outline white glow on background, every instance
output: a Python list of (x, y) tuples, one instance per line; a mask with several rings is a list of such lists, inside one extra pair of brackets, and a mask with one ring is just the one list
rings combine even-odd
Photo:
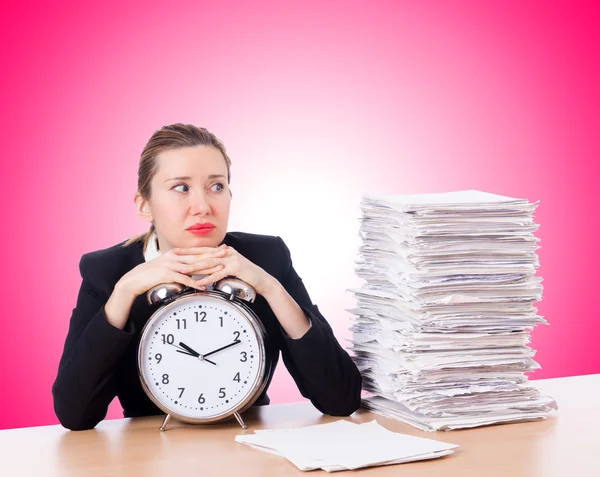
[[(326, 146), (330, 142), (296, 144), (292, 140), (282, 141), (278, 144), (271, 144), (272, 151), (253, 151), (241, 161), (232, 166), (232, 189), (234, 194), (229, 225), (229, 229), (261, 234), (278, 235), (283, 239), (291, 251), (294, 267), (302, 278), (310, 296), (336, 331), (347, 328), (347, 315), (343, 310), (349, 295), (344, 291), (354, 283), (354, 262), (360, 242), (358, 234), (360, 211), (359, 207), (362, 191), (352, 185), (357, 183), (355, 178), (356, 170), (343, 167), (344, 162), (333, 154), (344, 154), (339, 149), (335, 152)], [(255, 164), (261, 169), (252, 171), (253, 183), (244, 181), (244, 175), (250, 172), (251, 164)]]
[[(298, 144), (295, 140), (281, 138), (277, 144), (269, 143), (270, 150), (256, 150), (244, 143), (245, 155), (232, 158), (232, 183), (233, 199), (228, 230), (281, 236), (290, 250), (294, 267), (302, 279), (312, 300), (332, 327), (340, 344), (346, 348), (349, 335), (349, 314), (344, 310), (355, 306), (354, 297), (346, 291), (360, 283), (353, 269), (360, 241), (358, 234), (362, 191), (355, 176), (356, 168), (343, 166), (350, 165), (339, 156), (345, 154), (348, 162), (352, 160), (348, 151), (341, 151), (339, 145), (344, 143), (338, 138), (331, 138), (316, 145), (314, 141)], [(278, 403), (304, 400), (281, 361), (276, 370), (271, 387)], [(337, 141), (337, 151), (332, 145)], [(252, 181), (243, 179), (252, 176)]]

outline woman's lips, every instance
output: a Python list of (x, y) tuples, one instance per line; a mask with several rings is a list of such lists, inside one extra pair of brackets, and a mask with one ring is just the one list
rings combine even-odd
[(211, 224), (201, 226), (191, 227), (185, 230), (197, 235), (201, 235), (209, 233), (213, 230), (214, 230), (215, 226)]

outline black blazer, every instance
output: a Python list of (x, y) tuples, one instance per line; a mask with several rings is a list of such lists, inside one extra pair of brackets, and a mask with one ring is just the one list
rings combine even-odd
[[(148, 305), (145, 294), (138, 296), (132, 306), (126, 326), (122, 331), (107, 322), (104, 307), (117, 281), (127, 272), (144, 261), (142, 240), (126, 247), (122, 247), (123, 242), (106, 249), (84, 254), (79, 265), (82, 281), (60, 361), (57, 376), (52, 388), (55, 412), (61, 424), (68, 429), (79, 430), (94, 428), (106, 415), (107, 407), (117, 395), (127, 417), (163, 414), (146, 395), (141, 385), (137, 369), (137, 351), (143, 326), (160, 305)], [(266, 393), (281, 351), (284, 363), (302, 394), (322, 413), (334, 415), (349, 415), (360, 407), (361, 376), (355, 364), (333, 335), (332, 329), (310, 298), (301, 279), (293, 268), (289, 250), (280, 237), (234, 232), (229, 232), (223, 242), (235, 248), (238, 252), (276, 278), (295, 300), (311, 321), (312, 327), (300, 339), (292, 339), (283, 330), (265, 299), (260, 295), (249, 305), (262, 321), (268, 333), (267, 358), (272, 364), (267, 386), (255, 405), (269, 404), (269, 399)]]

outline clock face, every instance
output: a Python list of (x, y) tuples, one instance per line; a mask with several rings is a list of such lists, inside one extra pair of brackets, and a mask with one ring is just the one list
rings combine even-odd
[(210, 419), (229, 414), (254, 393), (264, 368), (264, 348), (255, 328), (246, 318), (241, 308), (224, 299), (206, 294), (183, 297), (160, 309), (144, 330), (139, 352), (140, 370), (148, 390), (156, 401), (170, 412), (190, 419)]

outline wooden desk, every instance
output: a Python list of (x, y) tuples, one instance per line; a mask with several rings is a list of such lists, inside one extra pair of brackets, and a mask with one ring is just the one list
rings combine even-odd
[[(58, 425), (0, 431), (0, 475), (10, 477), (25, 475), (46, 476), (163, 476), (174, 477), (197, 476), (260, 476), (305, 475), (286, 459), (233, 442), (234, 436), (243, 432), (252, 433), (253, 429), (296, 427), (328, 422), (336, 418), (321, 415), (308, 402), (267, 406), (249, 411), (244, 415), (249, 430), (243, 431), (236, 422), (197, 428), (172, 421), (166, 432), (159, 432), (162, 417), (123, 419), (102, 422), (92, 431), (68, 431)], [(382, 425), (394, 431), (455, 443), (461, 446), (454, 455), (436, 460), (372, 468), (359, 471), (361, 475), (388, 476), (533, 477), (583, 477), (600, 475), (600, 374), (535, 381), (536, 386), (557, 400), (560, 409), (546, 421), (495, 426), (459, 431), (430, 433), (360, 410), (348, 419), (358, 422), (370, 421), (374, 418)], [(321, 471), (314, 471), (310, 474), (331, 475)]]

